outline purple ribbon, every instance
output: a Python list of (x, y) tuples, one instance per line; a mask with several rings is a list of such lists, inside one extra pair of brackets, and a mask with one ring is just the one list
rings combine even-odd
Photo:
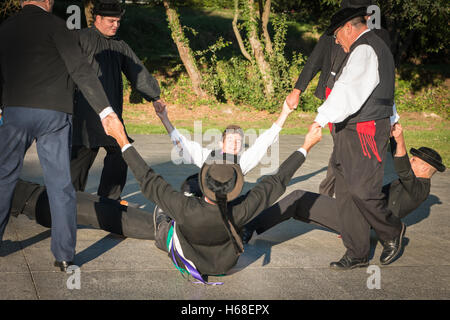
[[(198, 271), (175, 250), (173, 236), (172, 237), (172, 242), (171, 249), (173, 261), (175, 265), (179, 268), (178, 264), (176, 260), (175, 253), (176, 253), (178, 257), (184, 265), (189, 273), (196, 279), (200, 281), (192, 282), (196, 284), (202, 283), (208, 285), (223, 285), (223, 282), (206, 282)], [(172, 221), (172, 225), (175, 233), (175, 230), (174, 221)]]

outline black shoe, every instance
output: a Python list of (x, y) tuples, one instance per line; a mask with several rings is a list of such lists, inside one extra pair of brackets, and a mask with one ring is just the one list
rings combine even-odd
[(55, 261), (54, 264), (55, 267), (59, 267), (61, 271), (66, 272), (69, 266), (75, 264), (71, 261)]
[(351, 258), (346, 255), (345, 255), (337, 262), (333, 262), (330, 264), (330, 268), (336, 270), (348, 270), (353, 269), (359, 267), (365, 267), (369, 265), (367, 256), (366, 258), (355, 259), (357, 258)]
[(241, 236), (243, 244), (247, 244), (251, 239), (255, 230), (252, 228), (248, 226), (244, 226), (244, 227), (241, 232)]
[(393, 240), (385, 241), (381, 241), (381, 242), (383, 246), (383, 250), (380, 257), (380, 262), (382, 265), (386, 265), (391, 263), (392, 262), (397, 258), (401, 251), (402, 247), (403, 238), (405, 234), (406, 230), (406, 226), (403, 222), (402, 225), (401, 231), (398, 237), (394, 238)]
[(158, 206), (155, 206), (155, 208), (153, 214), (154, 229), (155, 239), (156, 239), (157, 232), (161, 223), (166, 222), (170, 222), (170, 217), (165, 214)]

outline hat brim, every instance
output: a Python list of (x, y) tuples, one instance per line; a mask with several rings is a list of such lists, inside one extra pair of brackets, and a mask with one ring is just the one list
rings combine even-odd
[(365, 7), (361, 7), (359, 8), (345, 8), (340, 10), (332, 17), (330, 26), (326, 29), (325, 34), (329, 36), (332, 36), (335, 31), (335, 30), (344, 25), (350, 20), (359, 16), (370, 16), (374, 13), (367, 13), (367, 8)]
[(440, 172), (444, 172), (446, 168), (441, 162), (436, 160), (420, 150), (413, 148), (411, 148), (410, 151), (411, 154), (421, 159), (426, 162)]
[[(225, 163), (225, 165), (230, 165), (236, 173), (236, 182), (234, 187), (232, 191), (227, 194), (227, 202), (231, 201), (238, 197), (242, 190), (244, 182), (243, 175), (241, 169), (239, 165), (234, 163)], [(200, 188), (203, 194), (209, 199), (213, 201), (217, 201), (215, 193), (207, 187), (206, 180), (206, 176), (208, 171), (212, 166), (221, 164), (214, 164), (216, 163), (208, 164), (205, 163), (202, 167), (199, 173), (199, 180)]]
[(124, 9), (119, 12), (117, 11), (111, 11), (103, 10), (105, 11), (100, 10), (94, 11), (94, 14), (97, 15), (105, 17), (122, 17), (125, 13), (126, 10)]

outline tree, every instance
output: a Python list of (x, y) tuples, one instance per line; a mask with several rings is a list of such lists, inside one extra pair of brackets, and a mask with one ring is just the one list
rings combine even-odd
[(386, 20), (386, 26), (390, 33), (393, 44), (393, 49), (397, 65), (408, 60), (414, 59), (420, 62), (432, 56), (438, 56), (440, 59), (448, 57), (449, 39), (449, 33), (448, 22), (450, 10), (447, 0), (412, 0), (408, 1), (392, 0), (379, 1), (382, 15)]
[(87, 26), (90, 27), (93, 25), (94, 21), (92, 10), (94, 6), (94, 0), (83, 0), (83, 2), (85, 14)]
[(206, 98), (208, 96), (202, 88), (203, 81), (202, 76), (198, 68), (187, 38), (185, 37), (183, 28), (180, 22), (178, 13), (174, 7), (171, 0), (163, 0), (164, 7), (165, 7), (172, 38), (176, 45), (181, 59), (191, 80), (194, 92), (198, 96), (202, 98)]
[(1, 22), (16, 12), (20, 9), (20, 4), (19, 0), (7, 0), (1, 4), (0, 5), (0, 22)]
[[(274, 93), (274, 87), (271, 68), (270, 64), (266, 58), (266, 53), (269, 58), (273, 52), (272, 45), (269, 34), (267, 30), (267, 26), (269, 19), (271, 2), (270, 0), (266, 0), (263, 11), (258, 19), (254, 0), (244, 0), (244, 18), (246, 21), (244, 25), (247, 31), (247, 35), (251, 50), (251, 53), (246, 49), (238, 28), (237, 23), (239, 15), (239, 0), (235, 0), (235, 9), (233, 23), (233, 29), (243, 55), (249, 60), (256, 63), (263, 79), (264, 85), (265, 96), (270, 99)], [(260, 27), (262, 24), (263, 36), (260, 35)], [(265, 38), (265, 43), (260, 39)], [(262, 4), (262, 0), (260, 2), (260, 7)]]

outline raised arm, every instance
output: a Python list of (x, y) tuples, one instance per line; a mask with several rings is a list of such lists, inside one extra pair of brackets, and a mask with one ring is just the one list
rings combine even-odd
[(141, 191), (146, 198), (155, 203), (168, 215), (175, 220), (182, 222), (184, 217), (182, 208), (186, 207), (190, 197), (186, 197), (181, 193), (177, 191), (158, 174), (155, 173), (152, 168), (147, 165), (135, 148), (131, 146), (125, 133), (123, 126), (115, 125), (110, 132), (110, 136), (114, 137), (122, 150), (124, 159), (132, 171), (136, 179), (139, 183)]
[(423, 189), (426, 188), (422, 183), (417, 183), (417, 178), (412, 169), (410, 161), (408, 156), (407, 151), (406, 145), (403, 133), (403, 129), (400, 123), (396, 123), (393, 127), (391, 133), (397, 144), (396, 149), (394, 156), (394, 167), (397, 174), (402, 185), (409, 194), (414, 198), (419, 198), (424, 196), (422, 195), (427, 194), (426, 190), (424, 193)]
[[(322, 134), (321, 132), (322, 128), (316, 123), (314, 123), (306, 136), (303, 146), (284, 161), (276, 174), (264, 177), (254, 188), (250, 190), (246, 198), (239, 206), (243, 206), (245, 214), (241, 216), (234, 216), (234, 219), (238, 226), (242, 226), (244, 225), (265, 209), (273, 204), (285, 191), (287, 185), (296, 171), (303, 163), (307, 154), (313, 146), (321, 140)], [(242, 210), (237, 210), (233, 212), (238, 212)]]
[(325, 59), (326, 52), (329, 45), (332, 40), (329, 36), (323, 34), (314, 48), (297, 80), (294, 88), (288, 96), (287, 95), (286, 101), (290, 107), (297, 107), (300, 99), (300, 94), (305, 91), (311, 81), (321, 69), (323, 64), (323, 59)]
[(190, 163), (194, 164), (199, 167), (201, 167), (208, 157), (212, 150), (207, 148), (203, 148), (200, 144), (194, 141), (187, 139), (184, 135), (180, 134), (178, 130), (174, 127), (169, 118), (167, 108), (165, 108), (161, 111), (156, 113), (160, 119), (167, 131), (170, 136), (173, 143), (177, 148), (182, 155), (184, 163)]
[(240, 162), (241, 169), (244, 175), (258, 165), (261, 160), (267, 152), (268, 148), (278, 140), (279, 133), (281, 130), (287, 118), (294, 108), (289, 107), (286, 101), (283, 105), (280, 115), (271, 128), (267, 130), (259, 136), (250, 148), (248, 149), (241, 155)]

